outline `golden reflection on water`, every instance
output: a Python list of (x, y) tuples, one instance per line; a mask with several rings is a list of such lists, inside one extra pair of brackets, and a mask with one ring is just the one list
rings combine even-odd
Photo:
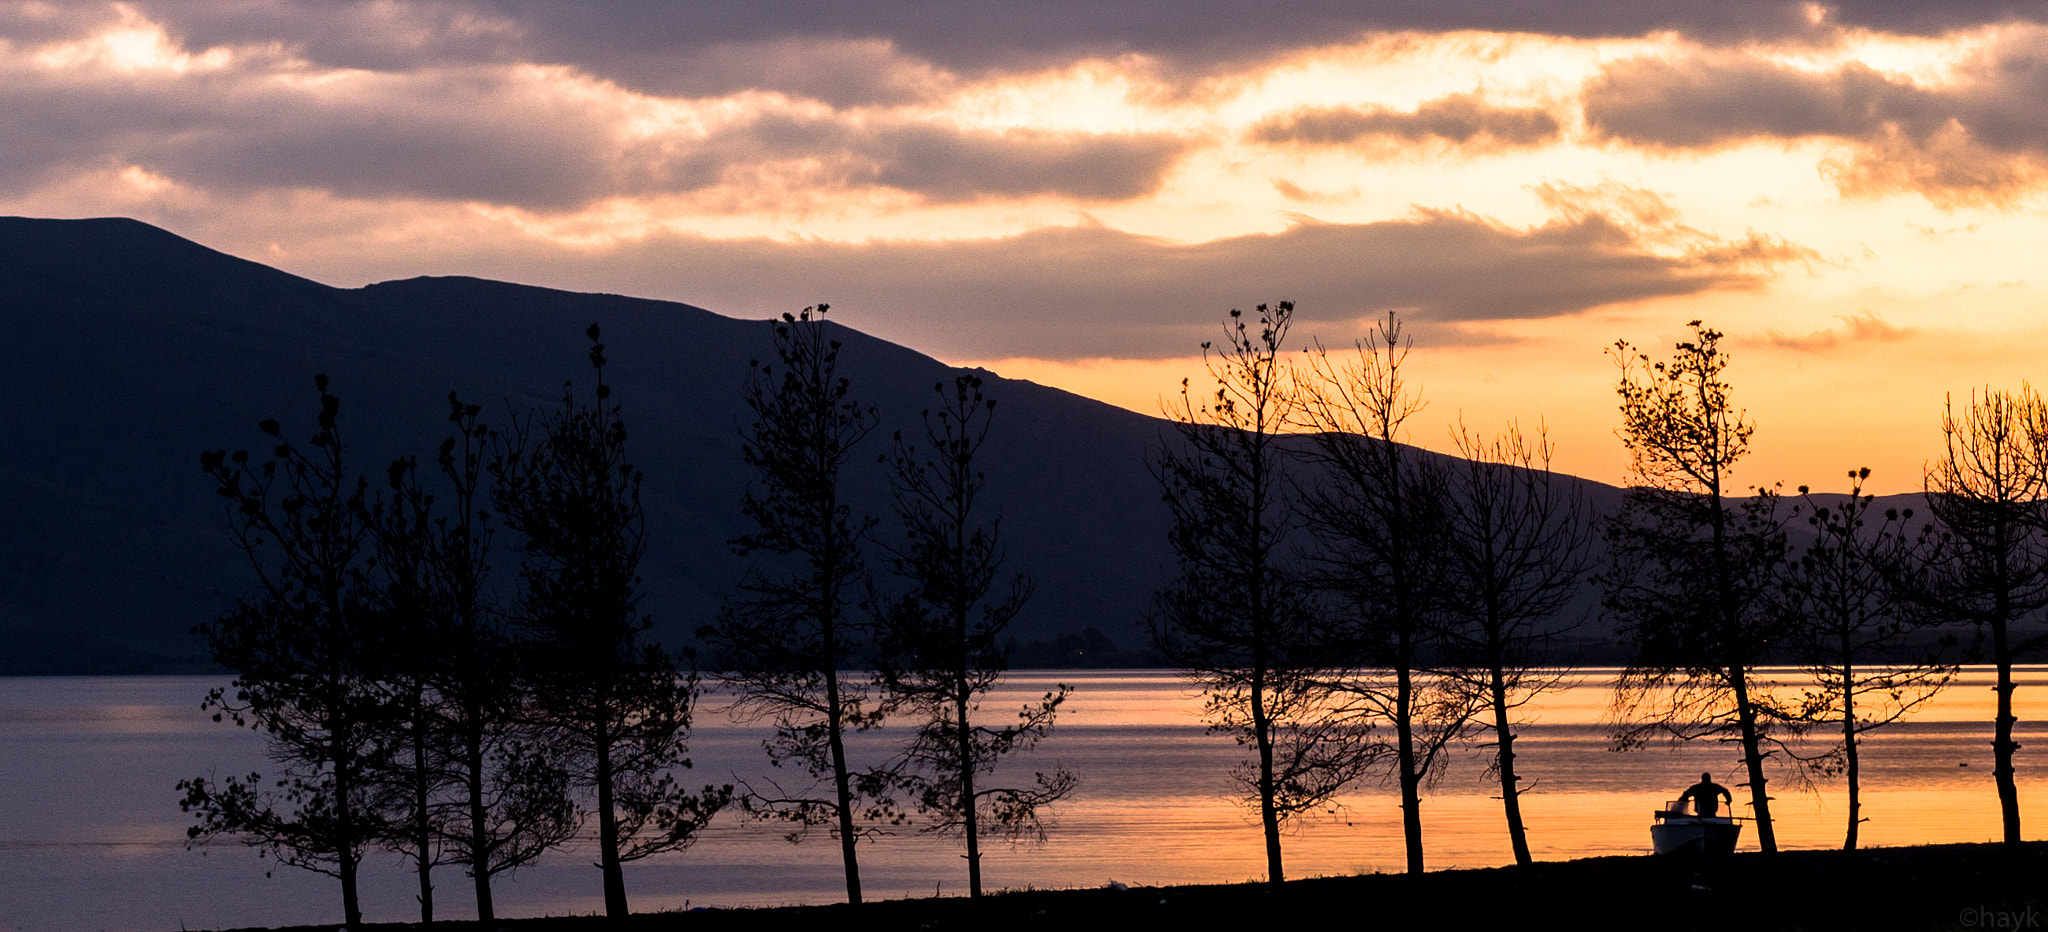
[[(1609, 718), (1614, 670), (1579, 671), (1522, 710), (1517, 749), (1524, 782), (1523, 808), (1534, 854), (1539, 860), (1648, 852), (1651, 813), (1708, 770), (1734, 791), (1738, 814), (1749, 809), (1738, 748), (1710, 741), (1664, 744), (1627, 752), (1610, 751)], [(1943, 692), (1904, 722), (1866, 736), (1862, 754), (1863, 846), (1989, 841), (2001, 834), (1989, 744), (1994, 672), (1984, 667), (1967, 669)], [(1151, 852), (1126, 870), (1131, 881), (1223, 882), (1258, 878), (1264, 871), (1259, 835), (1248, 811), (1224, 798), (1222, 770), (1238, 752), (1225, 738), (1217, 741), (1214, 775), (1182, 771), (1181, 779), (1208, 792), (1171, 796), (1113, 793), (1082, 798), (1063, 810), (1061, 838), (1042, 855), (1045, 861), (1096, 860), (1092, 845), (1107, 845), (1120, 861), (1125, 854), (1108, 836), (1143, 838), (1129, 853)], [(1389, 785), (1371, 785), (1345, 797), (1339, 810), (1296, 826), (1284, 843), (1289, 876), (1401, 870), (1404, 864), (1397, 793)], [(1425, 848), (1430, 868), (1493, 866), (1512, 862), (1497, 788), (1486, 772), (1486, 753), (1469, 747), (1454, 756), (1441, 780), (1423, 802)], [(1077, 687), (1057, 740), (1098, 729), (1200, 727), (1200, 698), (1169, 673), (1144, 671), (1057, 677)], [(1779, 757), (1771, 763), (1773, 814), (1781, 848), (1838, 847), (1847, 828), (1844, 780), (1803, 774)], [(2022, 745), (2048, 749), (2048, 665), (2017, 670), (2016, 712)], [(2048, 772), (2037, 753), (2021, 750), (2018, 767), (2022, 813), (2048, 819)], [(1033, 673), (1013, 678), (1003, 698), (1014, 702), (1055, 677)], [(1796, 688), (1801, 672), (1779, 667), (1762, 671), (1764, 680)], [(1124, 756), (1142, 763), (1149, 752), (1134, 747)], [(1745, 831), (1741, 848), (1755, 849), (1754, 830)], [(1038, 853), (1021, 851), (1005, 857), (1040, 861)], [(1082, 825), (1114, 826), (1112, 833), (1089, 832)]]
[[(21, 929), (312, 924), (336, 919), (332, 880), (274, 866), (231, 844), (187, 852), (173, 782), (196, 774), (270, 771), (261, 735), (208, 720), (198, 701), (218, 681), (204, 676), (0, 681), (0, 794), (32, 801), (0, 821), (0, 905), (13, 900)], [(1233, 800), (1228, 771), (1246, 753), (1227, 736), (1206, 733), (1201, 698), (1171, 671), (1030, 671), (1013, 674), (984, 704), (984, 715), (1000, 717), (1063, 682), (1075, 687), (1054, 734), (1033, 753), (1004, 763), (997, 780), (1029, 781), (1032, 770), (1063, 762), (1083, 779), (1042, 845), (986, 845), (985, 876), (991, 888), (1231, 882), (1263, 878), (1262, 843), (1252, 814)], [(1587, 670), (1522, 710), (1518, 750), (1531, 848), (1539, 859), (1646, 853), (1651, 813), (1708, 770), (1735, 792), (1738, 815), (1747, 811), (1738, 752), (1732, 745), (1705, 741), (1619, 753), (1608, 749), (1611, 670)], [(1871, 735), (1865, 744), (1864, 845), (1993, 841), (2000, 833), (1990, 756), (1991, 670), (1974, 667), (1908, 721)], [(780, 840), (781, 828), (721, 816), (692, 850), (632, 864), (626, 877), (634, 909), (833, 902), (844, 897), (837, 847), (822, 835), (797, 847)], [(1378, 782), (1357, 788), (1336, 811), (1296, 824), (1283, 844), (1289, 877), (1402, 870), (1403, 848), (1395, 790)], [(1456, 753), (1422, 807), (1430, 868), (1496, 866), (1513, 861), (1479, 737)], [(861, 846), (863, 879), (870, 897), (901, 897), (965, 892), (958, 842), (905, 828)], [(590, 850), (571, 847), (498, 884), (505, 915), (563, 914), (602, 907)], [(1771, 776), (1779, 842), (1789, 848), (1839, 846), (1847, 816), (1840, 778), (1800, 782), (1784, 760), (1774, 760)], [(2048, 665), (2020, 671), (2018, 777), (2027, 837), (2044, 838), (2048, 801)], [(686, 784), (767, 776), (759, 728), (731, 723), (712, 694), (700, 709)], [(370, 919), (395, 922), (417, 915), (409, 881), (397, 859), (379, 854), (366, 867), (364, 898)], [(460, 872), (447, 868), (439, 876), (442, 916), (469, 916)], [(856, 759), (878, 760), (903, 731), (888, 727), (855, 740)]]

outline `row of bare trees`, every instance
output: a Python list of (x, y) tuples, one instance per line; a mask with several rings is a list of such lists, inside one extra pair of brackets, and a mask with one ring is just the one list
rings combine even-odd
[[(1026, 577), (1003, 571), (999, 520), (983, 505), (983, 452), (996, 406), (971, 373), (937, 385), (918, 437), (867, 450), (879, 418), (852, 393), (820, 305), (774, 323), (775, 361), (755, 365), (741, 453), (756, 478), (740, 509), (755, 525), (733, 547), (754, 561), (738, 596), (702, 631), (742, 716), (773, 726), (767, 755), (810, 785), (680, 786), (700, 683), (688, 662), (647, 639), (637, 573), (646, 545), (640, 488), (593, 326), (594, 393), (493, 429), (455, 395), (434, 471), (398, 459), (376, 487), (348, 461), (335, 397), (320, 378), (318, 427), (303, 445), (266, 420), (269, 455), (212, 451), (202, 457), (260, 587), (201, 631), (236, 679), (206, 706), (269, 735), (283, 773), (183, 781), (193, 837), (237, 836), (292, 864), (339, 877), (347, 922), (357, 924), (356, 867), (371, 846), (403, 852), (417, 867), (423, 920), (433, 917), (432, 867), (457, 863), (473, 878), (479, 916), (491, 917), (490, 879), (553, 849), (594, 818), (608, 913), (626, 914), (622, 863), (688, 845), (725, 805), (840, 841), (850, 902), (861, 901), (857, 841), (915, 808), (964, 841), (970, 891), (981, 893), (981, 838), (1042, 832), (1041, 812), (1076, 785), (1063, 769), (1009, 786), (990, 777), (1003, 756), (1044, 739), (1068, 693), (1064, 686), (991, 726), (979, 706), (1006, 664), (997, 640), (1031, 592)], [(1699, 325), (1665, 362), (1616, 344), (1623, 437), (1634, 466), (1620, 513), (1599, 518), (1575, 481), (1551, 474), (1544, 435), (1451, 433), (1456, 458), (1410, 447), (1408, 425), (1422, 405), (1402, 376), (1409, 347), (1392, 315), (1348, 354), (1313, 348), (1297, 366), (1283, 356), (1294, 307), (1285, 302), (1230, 316), (1223, 347), (1205, 345), (1214, 390), (1183, 386), (1175, 436), (1151, 462), (1169, 512), (1177, 572), (1155, 601), (1154, 643), (1206, 689), (1209, 722), (1251, 751), (1237, 778), (1263, 829), (1270, 882), (1285, 880), (1281, 841), (1288, 822), (1328, 809), (1357, 781), (1378, 776), (1399, 787), (1408, 870), (1423, 870), (1421, 800), (1458, 741), (1484, 733), (1518, 863), (1533, 860), (1520, 813), (1516, 710), (1560, 681), (1555, 650), (1579, 587), (1594, 575), (1636, 655), (1617, 689), (1618, 739), (1727, 737), (1740, 747), (1761, 845), (1774, 851), (1767, 787), (1774, 757), (1849, 777), (1851, 848), (1856, 843), (1860, 736), (1909, 714), (1954, 676), (1949, 660), (1918, 653), (1946, 625), (1982, 631), (1998, 671), (1994, 769), (2009, 843), (2020, 837), (2013, 768), (2012, 664), (2048, 643), (2038, 621), (2048, 602), (2048, 406), (2030, 391), (1984, 394), (1946, 416), (1947, 454), (1927, 475), (1927, 518), (1875, 508), (1854, 472), (1849, 496), (1784, 502), (1773, 487), (1732, 494), (1755, 427), (1731, 401), (1718, 333)], [(865, 462), (879, 462), (893, 494), (899, 534), (854, 511), (841, 485)], [(846, 739), (895, 715), (915, 722), (910, 738), (881, 760), (854, 761)], [(518, 541), (519, 584), (493, 596), (491, 546), (501, 526)], [(1797, 694), (1755, 676), (1762, 662), (1802, 662), (1811, 682)], [(1823, 748), (1793, 740), (1824, 722), (1841, 736)]]
[(1393, 316), (1346, 357), (1315, 348), (1299, 368), (1282, 357), (1294, 306), (1284, 302), (1230, 315), (1224, 348), (1205, 345), (1215, 388), (1199, 395), (1187, 384), (1173, 415), (1180, 430), (1153, 462), (1173, 519), (1171, 538), (1180, 571), (1157, 598), (1153, 626), (1157, 646), (1204, 687), (1212, 729), (1233, 735), (1256, 754), (1236, 775), (1264, 830), (1269, 883), (1283, 882), (1282, 835), (1287, 821), (1328, 808), (1343, 790), (1371, 774), (1386, 774), (1400, 789), (1407, 869), (1423, 870), (1421, 801), (1455, 742), (1477, 722), (1486, 722), (1518, 862), (1532, 860), (1520, 816), (1514, 749), (1517, 709), (1557, 679), (1543, 672), (1559, 616), (1588, 570), (1593, 514), (1577, 487), (1550, 474), (1548, 442), (1514, 430), (1485, 441), (1460, 428), (1454, 438), (1464, 460), (1433, 456), (1406, 445), (1406, 423), (1422, 406), (1402, 380), (1407, 345)]
[[(647, 546), (640, 473), (627, 459), (625, 421), (604, 375), (606, 350), (590, 327), (594, 389), (586, 400), (567, 383), (558, 409), (514, 415), (504, 430), (483, 423), (481, 408), (450, 396), (450, 433), (428, 478), (413, 457), (391, 462), (378, 487), (356, 469), (326, 377), (315, 379), (321, 407), (309, 442), (293, 443), (277, 421), (262, 422), (270, 454), (207, 452), (201, 462), (228, 503), (229, 528), (260, 586), (200, 632), (236, 679), (204, 700), (217, 717), (266, 732), (281, 773), (181, 780), (194, 841), (232, 836), (287, 864), (339, 878), (346, 923), (359, 926), (358, 867), (372, 846), (400, 853), (416, 866), (422, 922), (434, 919), (433, 867), (457, 864), (472, 878), (478, 918), (492, 921), (491, 879), (564, 844), (592, 822), (608, 916), (628, 915), (623, 864), (692, 844), (714, 815), (736, 800), (747, 815), (791, 823), (791, 841), (820, 826), (842, 841), (850, 902), (861, 902), (855, 843), (879, 823), (903, 821), (899, 798), (927, 815), (931, 830), (965, 836), (971, 892), (980, 896), (980, 836), (1040, 834), (1046, 808), (1072, 791), (1075, 776), (1059, 769), (1019, 788), (988, 779), (1002, 756), (1045, 738), (1068, 691), (1062, 686), (1002, 725), (981, 720), (978, 706), (1006, 664), (997, 640), (1030, 593), (1023, 575), (1003, 575), (998, 521), (979, 500), (987, 482), (978, 461), (996, 407), (972, 373), (937, 386), (921, 445), (897, 436), (886, 465), (903, 534), (878, 543), (875, 520), (854, 514), (839, 489), (877, 415), (852, 399), (818, 306), (774, 324), (775, 363), (755, 366), (742, 456), (758, 477), (741, 506), (757, 528), (732, 542), (739, 555), (763, 555), (716, 624), (704, 628), (740, 717), (771, 723), (770, 760), (818, 778), (820, 786), (682, 786), (700, 686), (689, 651), (677, 657), (650, 638), (638, 573)], [(845, 738), (894, 716), (914, 722), (911, 737), (888, 759), (853, 765)], [(502, 590), (490, 583), (497, 529), (517, 540), (518, 583)], [(871, 552), (893, 572), (893, 585), (864, 569)]]
[[(429, 492), (413, 457), (390, 462), (381, 490), (355, 469), (339, 416), (341, 404), (322, 375), (316, 428), (305, 444), (293, 443), (274, 419), (259, 426), (273, 440), (268, 456), (211, 451), (201, 461), (228, 505), (230, 532), (259, 579), (257, 591), (199, 631), (236, 679), (205, 699), (216, 716), (266, 732), (282, 774), (195, 778), (179, 783), (194, 840), (234, 836), (287, 864), (338, 877), (347, 924), (361, 924), (356, 874), (366, 848), (382, 846), (416, 866), (422, 921), (434, 919), (433, 866), (458, 864), (472, 877), (478, 917), (493, 918), (491, 879), (565, 842), (594, 816), (607, 911), (626, 911), (622, 863), (687, 846), (731, 794), (731, 787), (682, 788), (677, 782), (698, 690), (695, 673), (644, 634), (652, 622), (639, 610), (639, 566), (646, 546), (639, 473), (625, 458), (626, 428), (604, 377), (604, 348), (590, 328), (595, 389), (587, 401), (566, 384), (560, 408), (518, 416), (504, 432), (482, 423), (480, 407), (449, 397), (451, 435), (440, 447), (435, 470), (444, 498)], [(519, 584), (497, 595), (489, 583), (497, 527), (518, 535)]]
[[(1738, 748), (1761, 848), (1776, 851), (1768, 788), (1776, 758), (1794, 766), (1795, 780), (1845, 774), (1850, 802), (1845, 847), (1854, 848), (1862, 816), (1859, 748), (1864, 736), (1917, 710), (1955, 677), (1959, 627), (1975, 627), (1998, 671), (1994, 770), (2008, 844), (2020, 838), (2013, 770), (2012, 664), (2048, 644), (2040, 622), (2048, 595), (2048, 407), (2033, 392), (1987, 393), (1945, 416), (1946, 454), (1927, 474), (1927, 516), (1876, 507), (1855, 470), (1846, 496), (1735, 486), (1732, 475), (1756, 428), (1732, 399), (1718, 333), (1697, 323), (1669, 360), (1654, 360), (1618, 342), (1620, 435), (1633, 463), (1618, 512), (1597, 516), (1575, 481), (1549, 473), (1550, 444), (1512, 428), (1489, 440), (1456, 425), (1451, 458), (1407, 446), (1406, 425), (1422, 406), (1401, 375), (1408, 348), (1392, 315), (1346, 355), (1312, 347), (1298, 366), (1283, 357), (1294, 306), (1283, 302), (1229, 315), (1223, 345), (1204, 344), (1213, 389), (1185, 387), (1170, 413), (1179, 428), (1152, 463), (1170, 510), (1178, 573), (1156, 598), (1154, 641), (1205, 690), (1211, 728), (1234, 736), (1251, 754), (1235, 776), (1264, 830), (1269, 882), (1284, 880), (1281, 840), (1288, 820), (1330, 808), (1345, 788), (1374, 775), (1399, 788), (1408, 870), (1423, 869), (1421, 798), (1456, 741), (1483, 728), (1518, 864), (1530, 864), (1515, 753), (1516, 710), (1561, 680), (1555, 642), (1573, 626), (1581, 586), (1593, 581), (1634, 658), (1617, 681), (1613, 714), (1617, 750), (1640, 746), (1652, 737), (1725, 740)], [(1756, 672), (1765, 663), (1802, 665), (1802, 683), (1769, 682)]]
[[(998, 640), (1030, 594), (1027, 576), (1003, 573), (1000, 521), (981, 499), (987, 480), (980, 460), (996, 407), (972, 372), (934, 386), (935, 404), (923, 412), (923, 444), (895, 435), (891, 451), (873, 459), (885, 466), (902, 532), (892, 543), (877, 540), (877, 519), (857, 514), (843, 490), (880, 416), (857, 400), (837, 361), (841, 343), (829, 334), (820, 304), (774, 323), (775, 362), (755, 362), (746, 400), (754, 419), (745, 431), (743, 455), (760, 479), (742, 503), (756, 530), (734, 540), (737, 553), (763, 556), (717, 622), (698, 632), (715, 650), (740, 718), (773, 726), (765, 749), (777, 768), (792, 764), (812, 781), (801, 787), (770, 781), (742, 787), (739, 804), (752, 816), (787, 822), (792, 843), (821, 827), (840, 843), (848, 902), (863, 901), (857, 852), (860, 839), (903, 819), (899, 797), (930, 817), (930, 830), (963, 836), (971, 896), (982, 896), (980, 840), (984, 834), (1041, 834), (1048, 806), (1069, 795), (1077, 779), (1064, 769), (1038, 774), (1029, 787), (984, 783), (1005, 754), (1029, 748), (1048, 735), (1068, 691), (1063, 685), (999, 725), (980, 715), (980, 702), (1008, 664)], [(891, 758), (856, 765), (846, 738), (905, 712), (914, 724), (911, 738)], [(864, 565), (877, 552), (902, 586), (885, 593)]]
[[(1924, 474), (1925, 517), (1904, 509), (1875, 510), (1875, 498), (1862, 492), (1868, 469), (1851, 471), (1847, 496), (1822, 497), (1801, 486), (1802, 502), (1787, 506), (1773, 486), (1732, 498), (1731, 470), (1747, 450), (1755, 425), (1731, 402), (1719, 333), (1696, 322), (1669, 362), (1656, 362), (1617, 343), (1624, 440), (1634, 456), (1633, 478), (1621, 515), (1609, 525), (1608, 603), (1639, 651), (1618, 691), (1625, 742), (1654, 729), (1682, 738), (1729, 737), (1740, 745), (1760, 844), (1774, 852), (1766, 762), (1781, 752), (1810, 772), (1845, 774), (1849, 798), (1845, 847), (1855, 848), (1862, 815), (1859, 748), (1864, 734), (1904, 718), (1953, 680), (1956, 659), (1989, 659), (1994, 666), (1993, 771), (2005, 845), (2022, 840), (2014, 770), (2013, 665), (2048, 643), (2048, 405), (2031, 388), (1975, 394), (1960, 407), (1950, 397), (1942, 419), (1945, 448)], [(1756, 680), (1757, 665), (1787, 659), (1806, 667), (1809, 685), (1795, 695)], [(1816, 753), (1788, 742), (1818, 726), (1837, 734)], [(1788, 528), (1804, 524), (1804, 546), (1789, 543)], [(1954, 651), (1964, 631), (1976, 635), (1969, 651)]]

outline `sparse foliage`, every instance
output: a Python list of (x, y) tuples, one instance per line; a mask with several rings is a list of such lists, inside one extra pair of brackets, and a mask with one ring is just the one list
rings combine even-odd
[(202, 453), (201, 463), (228, 504), (229, 534), (254, 568), (258, 590), (197, 631), (206, 638), (214, 660), (237, 674), (229, 686), (211, 691), (203, 703), (215, 716), (265, 732), (282, 773), (266, 783), (258, 774), (180, 781), (181, 808), (197, 817), (187, 836), (198, 842), (221, 836), (236, 837), (288, 865), (334, 876), (341, 882), (345, 922), (353, 929), (362, 924), (357, 872), (365, 848), (384, 832), (367, 777), (379, 764), (378, 730), (387, 702), (374, 657), (374, 598), (368, 577), (367, 480), (351, 471), (339, 423), (340, 402), (323, 374), (315, 379), (320, 405), (316, 429), (304, 446), (285, 440), (280, 423), (267, 419), (258, 426), (274, 442), (268, 456), (254, 463), (248, 451)]
[(1405, 384), (1401, 368), (1410, 348), (1393, 313), (1358, 345), (1355, 361), (1334, 360), (1319, 346), (1309, 356), (1311, 370), (1300, 418), (1313, 435), (1306, 456), (1319, 473), (1305, 495), (1309, 529), (1317, 544), (1314, 583), (1344, 608), (1338, 637), (1345, 673), (1327, 678), (1326, 689), (1362, 718), (1390, 723), (1394, 730), (1394, 774), (1402, 799), (1405, 866), (1411, 874), (1424, 871), (1421, 791), (1441, 772), (1445, 749), (1461, 736), (1479, 708), (1480, 696), (1433, 668), (1443, 649), (1444, 521), (1447, 472), (1404, 443), (1406, 420), (1423, 406)]
[(901, 818), (890, 795), (894, 775), (879, 768), (858, 771), (848, 763), (845, 735), (879, 725), (890, 710), (889, 696), (850, 670), (867, 661), (864, 627), (849, 615), (849, 603), (864, 579), (864, 547), (872, 534), (873, 520), (855, 516), (841, 494), (842, 472), (878, 421), (874, 411), (851, 398), (849, 381), (838, 374), (839, 341), (828, 337), (822, 303), (772, 323), (777, 363), (754, 362), (745, 398), (754, 419), (744, 433), (743, 458), (759, 479), (741, 503), (756, 529), (732, 541), (737, 554), (767, 554), (783, 562), (754, 571), (714, 625), (698, 633), (717, 650), (725, 682), (737, 695), (733, 709), (742, 720), (767, 721), (775, 730), (764, 746), (776, 767), (793, 762), (815, 781), (830, 781), (829, 791), (816, 786), (786, 789), (776, 782), (745, 788), (740, 802), (749, 814), (789, 822), (792, 842), (823, 826), (840, 841), (849, 903), (862, 902), (856, 845), (864, 833)]
[(1678, 343), (1671, 361), (1652, 361), (1622, 340), (1611, 351), (1622, 372), (1617, 388), (1623, 422), (1619, 434), (1632, 457), (1632, 481), (1621, 511), (1607, 526), (1610, 565), (1604, 575), (1606, 607), (1619, 619), (1637, 654), (1616, 685), (1617, 745), (1633, 747), (1654, 731), (1679, 739), (1732, 738), (1741, 747), (1760, 848), (1768, 854), (1776, 852), (1764, 763), (1774, 752), (1772, 734), (1796, 728), (1800, 718), (1752, 676), (1753, 669), (1784, 628), (1769, 602), (1789, 552), (1775, 493), (1758, 487), (1751, 497), (1734, 503), (1726, 495), (1734, 465), (1747, 452), (1755, 424), (1732, 404), (1718, 333), (1693, 320), (1694, 338)]
[(2016, 780), (2012, 664), (2048, 645), (2048, 630), (2041, 625), (2048, 604), (2048, 492), (2048, 405), (2029, 385), (2017, 391), (1976, 393), (1960, 412), (1950, 398), (1943, 415), (1944, 453), (1923, 480), (1934, 529), (1919, 548), (1917, 571), (1905, 589), (1911, 600), (1937, 620), (1971, 625), (1989, 639), (1997, 674), (1993, 773), (2000, 802), (2004, 843), (2015, 848), (2022, 841)]
[(1521, 780), (1514, 750), (1516, 710), (1563, 681), (1564, 672), (1552, 666), (1551, 640), (1566, 628), (1560, 617), (1592, 568), (1594, 516), (1589, 502), (1574, 481), (1550, 472), (1551, 445), (1540, 431), (1532, 440), (1513, 427), (1489, 443), (1476, 438), (1461, 427), (1453, 437), (1463, 461), (1450, 468), (1443, 508), (1444, 607), (1455, 623), (1447, 628), (1448, 675), (1460, 680), (1492, 718), (1494, 761), (1515, 858), (1522, 867), (1533, 863), (1520, 808)]
[(1170, 540), (1178, 562), (1177, 576), (1158, 595), (1152, 624), (1156, 646), (1206, 692), (1205, 715), (1213, 731), (1230, 734), (1257, 755), (1235, 775), (1258, 813), (1265, 840), (1269, 884), (1284, 882), (1281, 835), (1285, 822), (1323, 807), (1370, 766), (1374, 757), (1367, 721), (1330, 702), (1321, 677), (1332, 665), (1328, 633), (1287, 539), (1299, 526), (1281, 442), (1292, 404), (1290, 374), (1279, 354), (1294, 311), (1291, 302), (1258, 306), (1255, 321), (1235, 309), (1225, 326), (1227, 347), (1203, 346), (1216, 386), (1213, 395), (1197, 396), (1185, 381), (1178, 406), (1170, 410), (1177, 436), (1152, 463), (1172, 516)]
[(1800, 716), (1816, 724), (1831, 723), (1840, 729), (1840, 741), (1819, 754), (1796, 754), (1803, 764), (1822, 774), (1844, 774), (1847, 788), (1847, 825), (1844, 850), (1855, 850), (1862, 816), (1860, 747), (1863, 735), (1898, 721), (1935, 696), (1953, 677), (1956, 667), (1930, 657), (1906, 657), (1910, 626), (1906, 607), (1893, 597), (1907, 554), (1904, 527), (1913, 512), (1890, 510), (1873, 517), (1875, 497), (1861, 492), (1870, 470), (1849, 471), (1850, 491), (1840, 503), (1825, 502), (1800, 486), (1813, 539), (1790, 566), (1783, 590), (1791, 645), (1814, 685), (1801, 697)]
[(679, 787), (673, 771), (688, 768), (687, 741), (699, 682), (659, 645), (643, 638), (652, 621), (640, 612), (639, 567), (646, 544), (639, 472), (625, 459), (626, 428), (603, 375), (605, 355), (596, 324), (588, 332), (595, 385), (591, 403), (581, 402), (566, 383), (561, 407), (541, 418), (516, 423), (489, 463), (495, 504), (508, 526), (523, 536), (522, 589), (515, 613), (528, 634), (532, 721), (577, 785), (594, 794), (607, 916), (617, 920), (628, 915), (622, 863), (686, 847), (730, 797), (731, 787), (706, 786), (694, 794)]
[(910, 589), (883, 607), (882, 667), (889, 688), (915, 717), (917, 730), (906, 752), (906, 777), (921, 811), (937, 819), (932, 829), (964, 836), (971, 897), (982, 896), (980, 837), (986, 834), (1043, 839), (1048, 808), (1071, 793), (1078, 779), (1064, 768), (1038, 773), (1032, 787), (987, 786), (1003, 755), (1031, 748), (1049, 734), (1070, 688), (1063, 685), (1020, 710), (1011, 722), (996, 727), (976, 718), (981, 700), (1007, 667), (1007, 653), (996, 641), (1024, 605), (1032, 586), (1022, 574), (1003, 581), (1000, 522), (977, 509), (987, 479), (976, 459), (988, 437), (996, 402), (983, 394), (981, 378), (969, 372), (934, 387), (939, 404), (924, 412), (924, 448), (911, 447), (898, 433), (894, 454), (888, 457), (896, 512), (903, 525), (903, 543), (889, 551), (888, 564)]
[(448, 862), (463, 865), (471, 877), (479, 920), (495, 920), (491, 878), (530, 862), (570, 837), (580, 823), (565, 771), (525, 723), (527, 690), (515, 641), (486, 594), (493, 528), (484, 464), (497, 434), (480, 420), (481, 407), (464, 403), (451, 391), (449, 421), (454, 433), (439, 448), (436, 466), (447, 494), (442, 508), (422, 484), (414, 458), (395, 460), (387, 471), (387, 497), (377, 510), (376, 535), (385, 584), (388, 651), (404, 707), (402, 741), (389, 784), (401, 801), (403, 843), (429, 857), (414, 857), (420, 873), (423, 912), (430, 915), (429, 859), (437, 849)]

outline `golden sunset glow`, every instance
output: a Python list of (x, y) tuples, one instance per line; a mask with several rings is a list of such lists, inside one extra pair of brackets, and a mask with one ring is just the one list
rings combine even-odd
[(1195, 20), (1167, 29), (1158, 10), (1111, 8), (1093, 32), (1021, 13), (936, 25), (887, 6), (825, 22), (784, 10), (741, 25), (688, 6), (660, 21), (607, 7), (533, 16), (485, 1), (356, 3), (0, 3), (0, 68), (10, 138), (0, 145), (0, 213), (61, 217), (130, 215), (223, 250), (338, 286), (447, 273), (684, 301), (734, 316), (765, 316), (829, 301), (845, 323), (960, 365), (982, 365), (1151, 414), (1200, 368), (1199, 349), (1228, 309), (1287, 298), (1298, 302), (1297, 337), (1343, 348), (1389, 310), (1401, 312), (1417, 342), (1411, 368), (1429, 403), (1411, 439), (1447, 450), (1449, 425), (1547, 424), (1562, 469), (1610, 483), (1624, 480), (1607, 350), (1620, 338), (1657, 357), (1697, 317), (1728, 334), (1736, 396), (1760, 427), (1739, 481), (1835, 488), (1848, 468), (1872, 466), (1874, 491), (1913, 490), (1937, 448), (1943, 395), (2048, 378), (2041, 211), (2048, 164), (2048, 25), (1960, 13), (1890, 18), (1882, 8), (1757, 2), (1669, 18), (1588, 8), (1545, 23), (1476, 6), (1385, 21), (1288, 10), (1260, 23)]

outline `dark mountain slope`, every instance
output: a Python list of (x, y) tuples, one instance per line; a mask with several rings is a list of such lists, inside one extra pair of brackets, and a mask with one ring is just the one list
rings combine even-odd
[[(748, 360), (771, 355), (768, 324), (730, 319), (684, 304), (565, 292), (464, 278), (422, 278), (344, 291), (234, 258), (132, 220), (0, 220), (0, 400), (0, 672), (161, 669), (200, 661), (203, 650), (186, 632), (247, 589), (249, 572), (224, 536), (220, 503), (196, 462), (201, 449), (261, 447), (256, 421), (273, 416), (297, 439), (310, 432), (315, 372), (331, 376), (356, 467), (375, 477), (394, 455), (429, 456), (442, 435), (448, 391), (485, 404), (492, 420), (559, 401), (564, 380), (588, 380), (583, 328), (600, 321), (638, 464), (646, 471), (651, 538), (647, 607), (664, 636), (677, 640), (706, 620), (746, 567), (724, 543), (742, 528), (736, 503), (748, 478), (738, 456)], [(1000, 404), (988, 469), (1014, 566), (1035, 576), (1039, 592), (1016, 630), (1026, 639), (1097, 627), (1128, 647), (1165, 562), (1164, 515), (1142, 457), (1158, 441), (1160, 421), (1034, 384), (986, 376)], [(916, 437), (918, 411), (953, 370), (924, 355), (839, 327), (856, 395), (885, 412), (870, 449), (879, 456), (896, 427)], [(859, 502), (886, 519), (884, 486), (877, 470), (855, 478)]]

